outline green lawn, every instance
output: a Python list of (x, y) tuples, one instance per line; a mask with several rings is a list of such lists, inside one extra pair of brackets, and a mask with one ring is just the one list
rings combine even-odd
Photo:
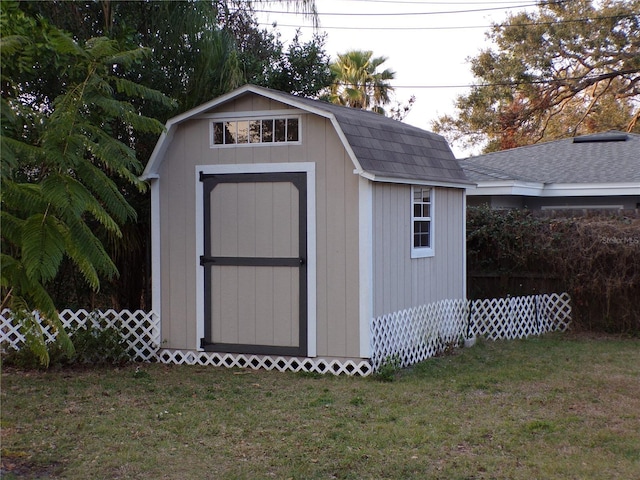
[(640, 341), (636, 339), (589, 338), (553, 334), (542, 338), (508, 342), (484, 342), (450, 356), (433, 359), (398, 373), (392, 383), (372, 379), (150, 364), (90, 370), (18, 371), (7, 368), (2, 372), (2, 478), (127, 479), (550, 479), (640, 479)]

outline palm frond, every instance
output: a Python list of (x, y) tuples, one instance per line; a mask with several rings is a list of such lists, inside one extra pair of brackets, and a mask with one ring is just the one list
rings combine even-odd
[(175, 100), (168, 97), (158, 90), (141, 85), (127, 79), (118, 77), (111, 77), (111, 80), (114, 84), (117, 92), (125, 95), (131, 98), (138, 98), (156, 103), (164, 107), (173, 108), (177, 107), (177, 103)]
[(31, 39), (23, 35), (10, 35), (6, 36), (0, 37), (0, 51), (2, 57), (9, 57), (13, 55), (17, 52), (23, 49), (25, 45), (31, 44)]
[(56, 275), (65, 251), (65, 243), (59, 226), (59, 222), (53, 215), (35, 214), (25, 220), (22, 230), (22, 243), (21, 260), (24, 265), (27, 276), (40, 283), (50, 280)]
[[(66, 219), (63, 235), (65, 240), (67, 254), (80, 269), (90, 286), (95, 290), (99, 290), (99, 282), (98, 275), (103, 274), (109, 279), (118, 274), (117, 268), (109, 256), (100, 240), (96, 237), (93, 231), (83, 222), (77, 219)], [(92, 278), (89, 274), (93, 269), (96, 273), (96, 277)], [(86, 266), (91, 263), (91, 269), (87, 271)]]
[(42, 197), (41, 187), (39, 184), (23, 183), (19, 183), (11, 181), (5, 177), (1, 182), (2, 192), (3, 210), (5, 209), (15, 214), (20, 211), (22, 218), (26, 218), (36, 212), (42, 212), (46, 211), (48, 204)]
[(128, 202), (114, 183), (102, 170), (90, 162), (85, 162), (77, 166), (76, 171), (77, 176), (82, 183), (88, 187), (91, 191), (102, 203), (106, 211), (111, 215), (115, 217), (117, 221), (122, 223), (128, 219), (136, 219), (136, 211)]
[(0, 231), (2, 231), (2, 235), (3, 241), (5, 241), (16, 247), (20, 246), (22, 237), (22, 230), (25, 220), (17, 217), (8, 212), (4, 209), (0, 209)]

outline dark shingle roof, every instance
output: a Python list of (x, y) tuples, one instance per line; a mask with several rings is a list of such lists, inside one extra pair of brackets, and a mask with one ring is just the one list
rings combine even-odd
[(360, 173), (374, 180), (408, 182), (418, 181), (449, 186), (460, 186), (471, 185), (445, 139), (441, 136), (372, 112), (349, 108), (322, 101), (297, 96), (253, 85), (246, 85), (170, 119), (166, 125), (166, 130), (161, 136), (140, 178), (147, 179), (157, 176), (158, 170), (165, 156), (176, 126), (185, 121), (207, 112), (244, 95), (261, 95), (272, 100), (335, 120), (337, 130), (346, 149)]
[(516, 180), (549, 184), (554, 183), (619, 183), (640, 182), (640, 135), (615, 131), (596, 134), (559, 140), (506, 150), (468, 158), (460, 162), (468, 178), (473, 181), (480, 182), (495, 180)]
[(283, 93), (275, 92), (279, 96), (328, 113), (335, 118), (360, 165), (365, 171), (377, 176), (411, 180), (419, 180), (458, 184), (470, 184), (444, 137), (372, 112), (340, 106), (326, 102)]

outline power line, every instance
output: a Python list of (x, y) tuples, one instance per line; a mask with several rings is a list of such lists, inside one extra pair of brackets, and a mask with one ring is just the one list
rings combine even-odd
[[(529, 7), (544, 5), (565, 3), (568, 0), (557, 0), (559, 1), (540, 3), (531, 3), (512, 6), (506, 6), (460, 10), (440, 11), (418, 12), (389, 12), (385, 13), (375, 12), (319, 12), (318, 16), (363, 16), (367, 17), (376, 16), (414, 16), (437, 15), (448, 14), (471, 13)], [(292, 11), (264, 10), (255, 9), (254, 13), (266, 13), (290, 15), (299, 15), (299, 13)]]
[[(632, 18), (638, 16), (637, 14), (624, 14), (620, 15), (593, 17), (587, 17), (576, 19), (563, 20), (544, 22), (537, 22), (514, 24), (475, 25), (459, 26), (414, 27), (403, 26), (401, 27), (385, 27), (365, 26), (361, 27), (355, 26), (324, 26), (318, 28), (321, 30), (404, 30), (408, 31), (435, 30), (442, 30), (483, 29), (496, 27), (501, 28), (508, 28), (538, 26), (552, 25), (574, 23), (582, 23), (590, 21), (595, 21), (613, 19)], [(310, 25), (286, 24), (261, 22), (257, 25), (266, 26), (277, 26), (289, 28), (317, 28)]]
[[(397, 4), (420, 5), (477, 5), (481, 4), (488, 5), (502, 5), (507, 4), (511, 5), (519, 3), (531, 3), (531, 0), (515, 0), (493, 1), (483, 1), (479, 2), (467, 1), (414, 1), (408, 0), (404, 1), (400, 0), (342, 0), (342, 2), (371, 3), (387, 3), (397, 5)], [(297, 0), (289, 0), (293, 2)]]
[[(444, 85), (386, 85), (393, 90), (400, 89), (435, 89), (458, 88), (471, 88), (490, 87), (532, 85), (546, 85), (570, 81), (599, 80), (610, 78), (609, 74), (602, 76), (587, 75), (575, 77), (541, 80), (519, 81), (511, 81), (490, 83), (470, 84)], [(625, 71), (614, 72), (620, 76), (630, 74), (638, 74), (640, 71), (636, 70), (625, 70)], [(360, 87), (360, 85), (340, 83), (334, 83), (331, 85), (341, 86)]]

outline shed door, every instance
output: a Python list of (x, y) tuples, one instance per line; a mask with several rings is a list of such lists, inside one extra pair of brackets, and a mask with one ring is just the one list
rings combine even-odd
[(307, 339), (306, 234), (307, 230), (306, 207), (306, 173), (260, 173), (256, 174), (202, 174), (204, 206), (204, 254), (200, 262), (204, 269), (205, 313), (204, 336), (200, 344), (205, 350), (244, 353), (307, 356)]

